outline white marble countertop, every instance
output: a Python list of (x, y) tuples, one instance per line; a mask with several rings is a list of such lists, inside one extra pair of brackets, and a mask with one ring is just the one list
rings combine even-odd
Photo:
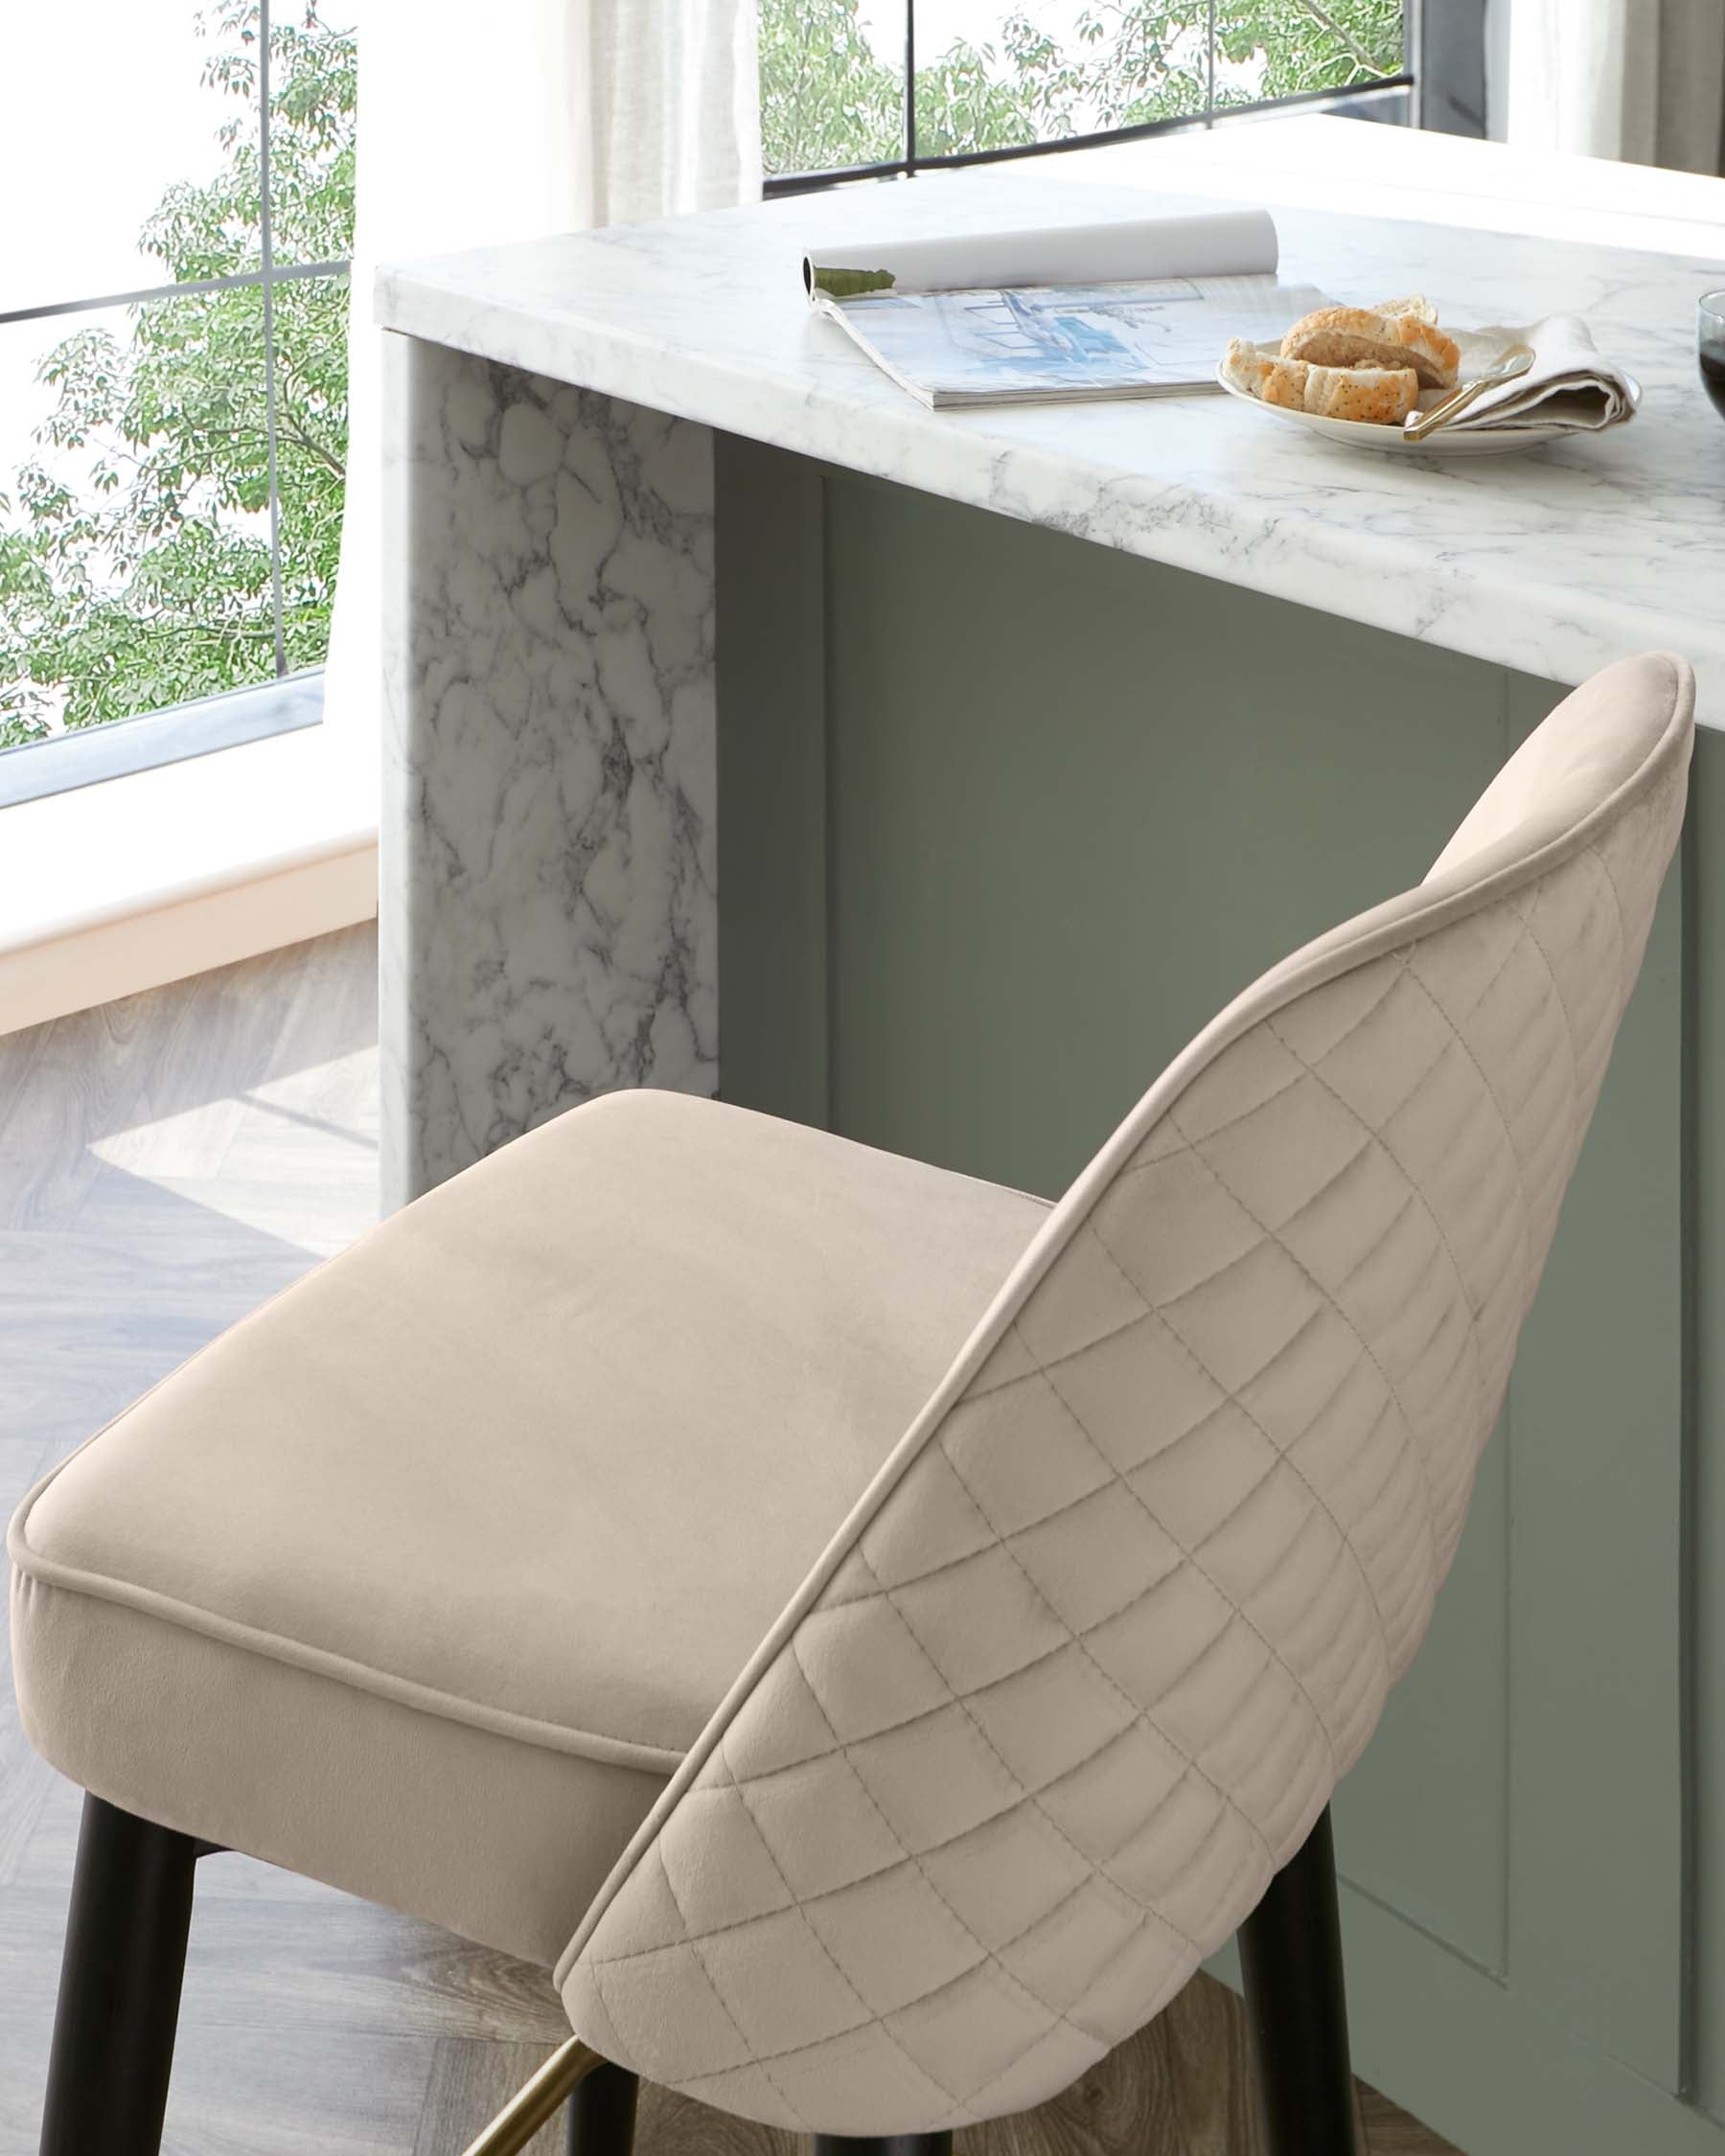
[[(1725, 280), (1725, 182), (1681, 176), (1682, 201), (1666, 211), (1665, 174), (1627, 177), (1620, 211), (1576, 199), (1583, 160), (1533, 164), (1489, 146), (1465, 144), (1449, 168), (1434, 140), (1342, 121), (1283, 125), (1289, 164), (1273, 164), (1274, 127), (1243, 127), (1079, 158), (847, 189), (735, 211), (473, 252), (380, 271), (379, 318), (387, 327), (1551, 678), (1573, 683), (1618, 655), (1664, 645), (1697, 667), (1703, 722), (1725, 726), (1725, 430), (1694, 378), (1693, 300)], [(1360, 302), (1420, 287), (1453, 325), (1527, 320), (1562, 309), (1586, 314), (1601, 346), (1641, 377), (1645, 402), (1629, 426), (1509, 459), (1412, 460), (1342, 449), (1208, 393), (1163, 401), (932, 414), (897, 388), (833, 325), (810, 316), (796, 269), (809, 237), (946, 231), (1144, 213), (1147, 195), (1208, 194), (1268, 199), (1281, 234), (1283, 273)], [(1393, 204), (1399, 218), (1365, 218), (1307, 205), (1366, 197)], [(1596, 217), (1631, 248), (1551, 237)], [(1337, 127), (1371, 147), (1351, 174), (1336, 161)], [(1528, 199), (1527, 232), (1496, 230), (1517, 187)], [(1432, 222), (1454, 169), (1455, 223)]]

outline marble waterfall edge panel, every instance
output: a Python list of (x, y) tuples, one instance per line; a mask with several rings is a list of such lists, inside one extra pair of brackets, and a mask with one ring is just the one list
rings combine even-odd
[(648, 1084), (711, 1094), (718, 1083), (713, 470), (709, 429), (415, 339), (386, 339), (381, 994), (384, 1206), (402, 1204), (555, 1112), (611, 1089)]

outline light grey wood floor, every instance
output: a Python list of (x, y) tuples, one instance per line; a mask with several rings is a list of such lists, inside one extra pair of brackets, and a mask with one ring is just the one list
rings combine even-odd
[[(8, 1512), (38, 1472), (220, 1329), (362, 1231), (376, 1215), (377, 1098), (374, 931), (362, 928), (0, 1040), (0, 1508)], [(178, 2156), (453, 2156), (567, 2028), (545, 1974), (233, 1854), (202, 1864), (165, 2150)], [(1200, 1978), (1160, 2020), (1052, 2105), (960, 2140), (971, 2156), (1253, 2156), (1240, 2013), (1231, 1994)], [(9, 1682), (0, 1686), (0, 2156), (34, 2156), (80, 1796), (32, 1755), (17, 1727)], [(789, 2156), (790, 2140), (649, 2091), (641, 2108), (641, 2156)], [(1370, 2156), (1443, 2156), (1447, 2147), (1370, 2091), (1361, 2091)], [(548, 2129), (534, 2155), (553, 2156), (558, 2138)]]

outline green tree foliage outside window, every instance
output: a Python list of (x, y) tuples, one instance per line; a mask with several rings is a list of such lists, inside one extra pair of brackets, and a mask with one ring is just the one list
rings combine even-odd
[[(40, 453), (0, 485), (0, 747), (269, 678), (275, 671), (263, 299), (256, 286), (158, 299), (132, 308), (125, 339), (104, 326), (73, 329), (38, 369), (55, 402), (34, 436)], [(347, 280), (330, 275), (273, 284), (284, 641), (290, 670), (322, 662), (338, 556), (347, 438)], [(353, 33), (332, 27), (315, 0), (302, 0), (297, 14), (272, 24), (270, 57), (272, 254), (282, 265), (346, 258), (353, 241), (356, 56)], [(190, 283), (258, 269), (261, 260), (257, 0), (223, 0), (197, 27), (207, 45), (203, 81), (233, 103), (218, 134), (223, 163), (210, 182), (171, 186), (149, 219), (140, 243), (168, 282)]]
[[(1209, 0), (1090, 0), (1063, 40), (1021, 10), (1002, 7), (998, 42), (956, 41), (916, 69), (917, 149), (921, 156), (1001, 149), (1093, 130), (1193, 116), (1206, 110), (1209, 92)], [(869, 42), (857, 0), (760, 0), (760, 64), (765, 171), (773, 175), (819, 172), (893, 160), (903, 154), (903, 78)], [(1216, 105), (1353, 85), (1401, 72), (1404, 53), (1403, 0), (1215, 0)]]

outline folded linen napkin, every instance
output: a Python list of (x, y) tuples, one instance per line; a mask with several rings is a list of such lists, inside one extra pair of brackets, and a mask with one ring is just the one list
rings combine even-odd
[[(1599, 354), (1585, 320), (1566, 312), (1525, 327), (1497, 327), (1455, 333), (1460, 351), (1460, 382), (1486, 369), (1517, 344), (1530, 345), (1536, 356), (1528, 373), (1485, 391), (1449, 424), (1457, 430), (1480, 429), (1509, 430), (1554, 426), (1595, 433), (1633, 417), (1639, 392), (1624, 371)], [(1445, 392), (1431, 392), (1420, 402), (1435, 404)]]

